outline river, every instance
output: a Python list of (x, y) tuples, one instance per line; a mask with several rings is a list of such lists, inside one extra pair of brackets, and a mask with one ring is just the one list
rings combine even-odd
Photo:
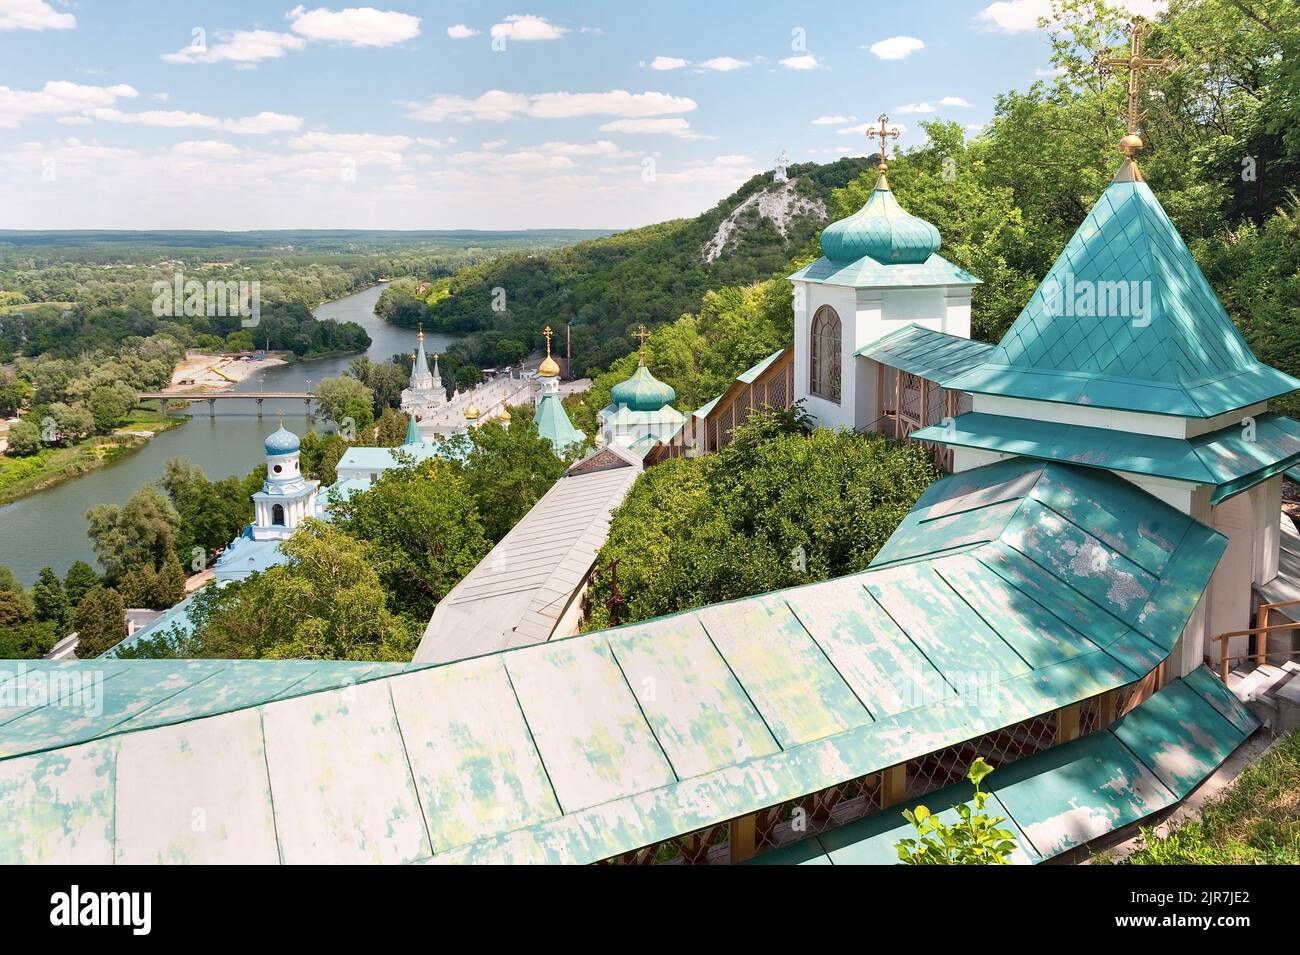
[[(307, 418), (303, 401), (264, 401), (262, 420), (257, 419), (255, 400), (243, 401), (224, 400), (216, 402), (216, 417), (209, 418), (207, 404), (193, 405), (193, 419), (182, 426), (160, 434), (139, 449), (106, 466), (0, 508), (0, 566), (9, 566), (21, 581), (31, 585), (42, 567), (49, 566), (62, 576), (73, 562), (81, 559), (96, 567), (87, 533), (86, 511), (99, 504), (123, 504), (142, 486), (160, 479), (167, 459), (186, 455), (214, 479), (246, 474), (264, 459), (262, 440), (278, 426), (277, 411), (285, 412), (285, 426), (299, 434), (325, 426), (323, 420)], [(387, 361), (395, 354), (414, 350), (415, 334), (380, 320), (372, 311), (383, 287), (377, 286), (318, 307), (315, 311), (317, 318), (356, 322), (364, 327), (373, 341), (366, 353), (373, 361)], [(320, 380), (345, 373), (354, 355), (278, 365), (261, 370), (232, 388), (231, 392), (311, 391)], [(444, 350), (452, 338), (426, 333), (426, 348), (432, 351)]]

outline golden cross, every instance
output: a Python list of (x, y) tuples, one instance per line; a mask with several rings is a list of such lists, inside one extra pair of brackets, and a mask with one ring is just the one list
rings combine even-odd
[(1111, 68), (1122, 67), (1129, 72), (1128, 83), (1127, 132), (1128, 136), (1137, 136), (1138, 125), (1145, 115), (1138, 112), (1138, 101), (1140, 93), (1140, 76), (1143, 68), (1172, 69), (1177, 65), (1167, 52), (1158, 58), (1147, 57), (1142, 55), (1142, 42), (1151, 32), (1150, 26), (1143, 17), (1135, 17), (1125, 31), (1129, 37), (1130, 45), (1129, 56), (1121, 58), (1105, 58), (1099, 53), (1094, 59), (1094, 64), (1105, 76)]
[(639, 352), (641, 363), (644, 364), (644, 356), (645, 342), (650, 336), (646, 329), (645, 323), (640, 323), (638, 327), (638, 331), (632, 336), (638, 339), (640, 343)]
[(548, 359), (551, 355), (551, 340), (554, 333), (551, 327), (549, 325), (544, 328), (543, 334), (546, 340), (547, 355)]
[(878, 119), (879, 128), (870, 130), (865, 134), (869, 139), (880, 138), (880, 158), (879, 167), (882, 172), (886, 170), (888, 165), (886, 151), (888, 138), (898, 139), (900, 132), (897, 128), (887, 128), (888, 118), (886, 114), (881, 114)]

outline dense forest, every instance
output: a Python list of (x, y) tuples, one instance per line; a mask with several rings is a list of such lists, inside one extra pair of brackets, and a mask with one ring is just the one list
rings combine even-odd
[(500, 341), (520, 342), (529, 350), (540, 347), (542, 328), (571, 322), (575, 370), (580, 376), (603, 370), (633, 346), (632, 334), (640, 322), (655, 328), (697, 308), (708, 289), (750, 283), (784, 267), (793, 254), (812, 243), (827, 220), (808, 206), (824, 209), (833, 191), (853, 181), (870, 165), (867, 159), (848, 158), (829, 164), (800, 164), (789, 167), (793, 196), (806, 201), (787, 222), (785, 235), (752, 205), (744, 210), (724, 253), (709, 263), (704, 252), (723, 222), (751, 196), (772, 186), (772, 173), (759, 173), (714, 207), (696, 218), (665, 222), (547, 253), (511, 254), (460, 271), (432, 289), (425, 302), (387, 303), (389, 320), (413, 327), (419, 321), (439, 331), (468, 334), (452, 351), (479, 366), (496, 364)]

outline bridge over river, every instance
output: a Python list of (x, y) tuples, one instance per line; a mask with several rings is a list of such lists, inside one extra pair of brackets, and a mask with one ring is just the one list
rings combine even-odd
[(311, 392), (301, 391), (260, 391), (256, 392), (173, 393), (163, 392), (143, 392), (138, 395), (139, 400), (183, 401), (191, 403), (208, 402), (210, 417), (215, 417), (216, 401), (227, 400), (255, 401), (257, 405), (257, 416), (262, 417), (262, 404), (264, 400), (304, 400), (309, 414), (315, 397)]

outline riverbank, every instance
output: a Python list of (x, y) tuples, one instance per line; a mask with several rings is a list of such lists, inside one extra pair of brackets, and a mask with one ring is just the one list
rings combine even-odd
[(185, 358), (179, 363), (173, 373), (171, 383), (163, 389), (164, 393), (222, 392), (231, 388), (259, 371), (287, 363), (281, 353), (270, 352), (260, 360), (245, 359), (193, 351), (188, 351)]
[(145, 445), (156, 435), (187, 423), (188, 417), (171, 416), (150, 408), (135, 408), (111, 435), (94, 437), (65, 448), (48, 448), (28, 457), (0, 456), (0, 507), (85, 474), (129, 454)]

